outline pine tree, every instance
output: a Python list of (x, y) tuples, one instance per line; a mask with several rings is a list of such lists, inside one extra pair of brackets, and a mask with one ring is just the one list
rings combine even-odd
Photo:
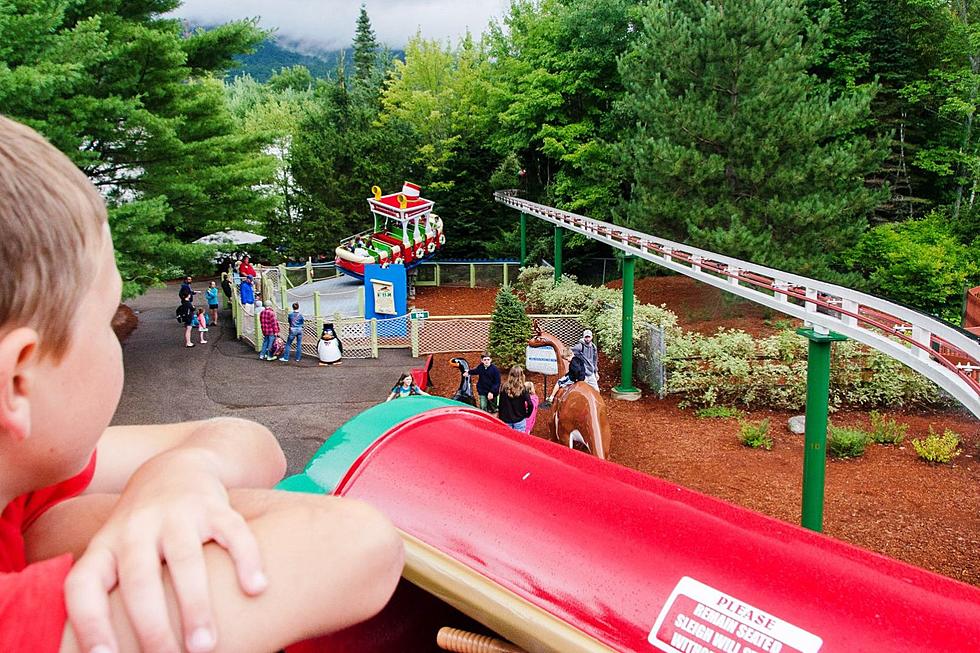
[(532, 323), (525, 311), (524, 306), (510, 288), (505, 286), (498, 291), (491, 319), (488, 350), (503, 371), (516, 364), (523, 365), (525, 360), (525, 350), (532, 333)]
[(353, 60), (355, 71), (354, 77), (356, 82), (365, 83), (372, 81), (376, 74), (378, 59), (378, 44), (365, 5), (362, 3), (357, 21), (353, 47)]
[(629, 221), (653, 233), (765, 265), (828, 278), (835, 255), (853, 243), (866, 227), (866, 218), (882, 194), (864, 186), (864, 177), (881, 163), (883, 148), (859, 132), (868, 122), (873, 89), (861, 87), (836, 93), (808, 72), (820, 52), (821, 26), (807, 19), (800, 0), (744, 0), (737, 2), (690, 0), (655, 0), (641, 11), (642, 31), (620, 65), (627, 92), (621, 107), (631, 115), (634, 125), (621, 144), (634, 176)]
[(172, 0), (147, 0), (137, 3), (107, 0), (100, 2), (44, 3), (0, 3), (0, 112), (35, 128), (68, 156), (106, 196), (126, 293), (132, 294), (161, 279), (171, 278), (196, 259), (207, 263), (207, 251), (183, 244), (215, 229), (242, 226), (245, 219), (263, 220), (271, 206), (268, 198), (252, 189), (270, 179), (274, 171), (271, 158), (262, 155), (263, 138), (239, 133), (226, 105), (222, 84), (214, 76), (232, 64), (233, 56), (248, 51), (266, 36), (252, 21), (239, 21), (207, 30), (187, 31), (178, 20), (163, 17), (176, 6)]

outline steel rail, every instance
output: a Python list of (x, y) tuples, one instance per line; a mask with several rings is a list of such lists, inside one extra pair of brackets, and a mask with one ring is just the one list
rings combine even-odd
[(871, 347), (901, 362), (931, 380), (980, 419), (980, 380), (973, 375), (980, 369), (980, 342), (939, 320), (885, 300), (837, 285), (770, 268), (646, 234), (632, 229), (529, 201), (517, 196), (517, 191), (497, 191), (494, 195), (497, 202), (656, 264), (804, 321), (818, 328), (835, 331)]

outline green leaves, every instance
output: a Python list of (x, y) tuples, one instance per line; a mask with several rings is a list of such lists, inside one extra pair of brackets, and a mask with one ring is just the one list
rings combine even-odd
[(184, 35), (179, 21), (160, 17), (176, 5), (170, 0), (125, 3), (115, 0), (99, 3), (15, 2), (0, 0), (0, 111), (34, 127), (74, 161), (107, 198), (120, 266), (128, 295), (160, 280), (198, 269), (207, 262), (208, 251), (182, 244), (212, 230), (242, 225), (245, 220), (262, 221), (271, 206), (266, 198), (252, 189), (271, 178), (273, 169), (262, 152), (265, 140), (238, 133), (225, 104), (223, 86), (210, 76), (230, 63), (233, 56), (254, 46), (264, 36), (250, 20)]
[(490, 324), (488, 350), (504, 373), (513, 365), (523, 365), (527, 343), (532, 334), (532, 325), (523, 305), (510, 288), (505, 286), (500, 289), (497, 294)]
[(807, 19), (799, 2), (763, 0), (730, 3), (659, 0), (642, 12), (642, 30), (619, 66), (627, 92), (620, 106), (634, 123), (620, 143), (625, 162), (633, 168), (633, 196), (629, 211), (633, 224), (659, 234), (743, 259), (823, 277), (832, 276), (833, 256), (859, 236), (880, 195), (864, 186), (863, 177), (875, 168), (884, 152), (858, 130), (869, 115), (871, 91), (860, 87), (833, 97), (828, 86), (809, 75), (821, 37), (818, 27)]
[(962, 244), (951, 231), (949, 217), (940, 213), (932, 213), (924, 219), (885, 224), (868, 231), (846, 255), (845, 260), (850, 267), (865, 278), (869, 291), (901, 303), (917, 307), (954, 323), (959, 321), (964, 288), (980, 285), (980, 252), (974, 247)]

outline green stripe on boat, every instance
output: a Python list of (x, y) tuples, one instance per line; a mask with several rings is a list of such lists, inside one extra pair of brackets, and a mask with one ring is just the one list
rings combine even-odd
[(326, 494), (331, 493), (361, 455), (383, 435), (399, 424), (412, 417), (428, 410), (461, 404), (446, 398), (430, 396), (413, 396), (382, 403), (363, 412), (348, 421), (330, 436), (313, 456), (302, 473), (284, 479), (275, 488), (282, 490)]

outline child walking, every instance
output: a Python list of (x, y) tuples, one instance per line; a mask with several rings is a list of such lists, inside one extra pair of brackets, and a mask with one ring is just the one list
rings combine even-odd
[(533, 407), (531, 413), (527, 419), (526, 426), (526, 432), (531, 433), (536, 422), (538, 411), (538, 407), (540, 403), (540, 397), (536, 394), (535, 385), (529, 381), (525, 383), (525, 388), (528, 394)]
[(203, 308), (198, 308), (197, 311), (192, 320), (191, 326), (197, 328), (199, 334), (200, 344), (208, 344), (204, 334), (208, 332), (208, 325), (210, 319)]

